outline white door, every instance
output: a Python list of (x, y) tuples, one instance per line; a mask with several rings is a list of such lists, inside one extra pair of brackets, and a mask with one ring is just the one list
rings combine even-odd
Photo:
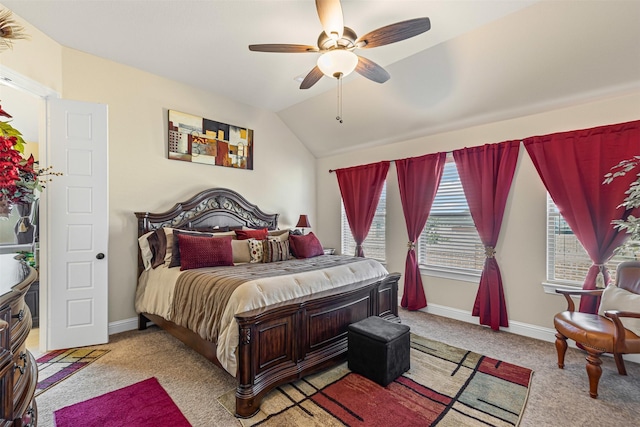
[(49, 98), (47, 102), (48, 137), (47, 152), (47, 165), (52, 165), (55, 172), (62, 172), (64, 176), (55, 176), (44, 191), (48, 216), (46, 275), (47, 279), (47, 331), (46, 348), (50, 350), (104, 343), (108, 341), (108, 136), (106, 105)]

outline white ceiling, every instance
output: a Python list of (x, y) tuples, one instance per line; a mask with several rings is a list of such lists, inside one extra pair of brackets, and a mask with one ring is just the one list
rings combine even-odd
[(382, 26), (408, 19), (426, 16), (432, 21), (430, 32), (387, 46), (357, 51), (386, 68), (392, 78), (381, 86), (354, 73), (344, 80), (343, 125), (336, 122), (336, 81), (325, 77), (311, 89), (301, 91), (295, 77), (308, 74), (319, 54), (285, 54), (249, 52), (248, 44), (271, 43), (315, 44), (321, 29), (313, 1), (254, 0), (174, 1), (146, 0), (72, 1), (0, 0), (3, 4), (60, 44), (214, 92), (247, 104), (275, 112), (317, 158), (361, 147), (388, 143), (487, 122), (511, 118), (630, 91), (640, 91), (640, 1), (520, 0), (342, 1), (345, 24), (361, 35)]

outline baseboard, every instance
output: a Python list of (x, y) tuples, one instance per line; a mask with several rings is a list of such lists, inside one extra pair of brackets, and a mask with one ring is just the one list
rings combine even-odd
[(138, 317), (131, 318), (118, 321), (110, 322), (108, 326), (108, 331), (109, 335), (111, 335), (119, 333), (137, 329), (138, 327), (138, 319)]
[[(500, 330), (548, 342), (555, 342), (555, 330), (525, 323), (514, 321), (510, 321), (510, 326), (506, 328), (500, 328)], [(431, 304), (420, 311), (478, 325), (478, 318), (471, 315), (471, 313), (466, 311), (436, 304)], [(138, 317), (126, 319), (109, 323), (109, 335), (134, 330), (138, 328)], [(634, 354), (632, 355), (624, 355), (624, 360), (640, 364), (640, 354)], [(568, 340), (570, 347), (576, 348), (575, 343)]]
[[(510, 326), (506, 328), (501, 327), (500, 330), (523, 336), (537, 339), (548, 342), (555, 342), (555, 329), (552, 329), (515, 321), (509, 321)], [(471, 312), (435, 304), (429, 304), (427, 307), (420, 310), (428, 313), (461, 321), (478, 325), (478, 317), (472, 316)], [(640, 354), (623, 355), (625, 361), (640, 363)], [(568, 342), (570, 347), (576, 348), (575, 343), (569, 340)]]

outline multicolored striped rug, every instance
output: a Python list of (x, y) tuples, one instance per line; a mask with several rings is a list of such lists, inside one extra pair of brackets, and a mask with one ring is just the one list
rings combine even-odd
[(75, 348), (71, 349), (58, 350), (52, 351), (42, 356), (37, 359), (38, 371), (38, 382), (36, 388), (35, 396), (38, 396), (47, 390), (90, 364), (111, 350), (106, 349)]
[[(240, 420), (244, 426), (345, 426), (394, 426), (514, 426), (518, 425), (527, 400), (532, 371), (528, 369), (411, 334), (411, 369), (385, 388), (348, 370), (346, 363), (326, 371), (306, 377), (299, 381), (279, 387), (268, 395), (263, 401), (259, 412), (250, 419)], [(233, 414), (235, 405), (235, 389), (218, 398), (220, 402)]]

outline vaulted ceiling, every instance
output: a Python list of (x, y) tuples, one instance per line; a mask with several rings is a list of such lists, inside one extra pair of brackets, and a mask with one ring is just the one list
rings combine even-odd
[(640, 91), (640, 1), (547, 1), (525, 0), (342, 1), (344, 21), (360, 35), (384, 25), (418, 17), (430, 17), (432, 30), (411, 39), (357, 52), (385, 67), (392, 79), (381, 85), (354, 73), (343, 80), (343, 124), (335, 120), (337, 105), (337, 80), (325, 77), (310, 89), (299, 90), (299, 78), (314, 68), (318, 53), (290, 54), (249, 52), (248, 44), (271, 43), (315, 44), (322, 29), (312, 0), (258, 0), (170, 1), (142, 0), (76, 1), (0, 0), (4, 5), (62, 45), (128, 65), (275, 112), (315, 156), (321, 157), (365, 146), (372, 146), (534, 113), (619, 94)]

